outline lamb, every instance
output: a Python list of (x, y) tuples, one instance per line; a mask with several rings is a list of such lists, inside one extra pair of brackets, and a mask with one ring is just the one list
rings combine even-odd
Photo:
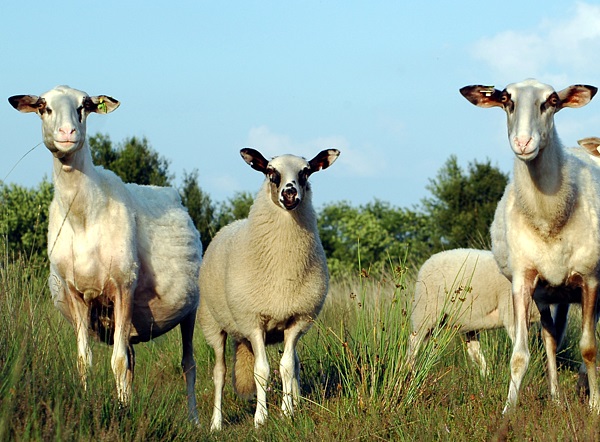
[[(585, 106), (598, 90), (593, 86), (575, 85), (558, 92), (548, 85), (530, 79), (519, 83), (511, 84), (501, 91), (489, 86), (474, 85), (461, 88), (460, 93), (472, 103), (481, 107), (500, 107), (506, 111), (509, 141), (515, 156), (513, 177), (498, 205), (491, 228), (492, 250), (501, 272), (511, 280), (515, 320), (515, 337), (510, 364), (511, 378), (508, 396), (503, 412), (507, 413), (516, 406), (520, 386), (529, 363), (528, 334), (528, 317), (535, 288), (540, 284), (549, 290), (544, 299), (547, 303), (582, 302), (582, 334), (580, 345), (583, 360), (587, 368), (590, 391), (589, 406), (600, 412), (600, 393), (596, 377), (595, 309), (600, 263), (600, 229), (599, 170), (593, 164), (566, 150), (560, 141), (554, 123), (554, 114), (563, 108)], [(548, 373), (552, 398), (559, 400), (556, 361), (557, 330), (547, 312), (541, 311), (542, 332), (548, 358)]]
[(49, 210), (48, 250), (50, 265), (49, 284), (54, 304), (75, 329), (78, 349), (78, 369), (83, 386), (87, 389), (87, 378), (93, 361), (88, 339), (90, 335), (108, 344), (114, 344), (111, 360), (118, 398), (122, 407), (130, 404), (134, 365), (134, 344), (156, 338), (180, 324), (183, 348), (182, 366), (187, 389), (189, 418), (197, 422), (195, 387), (196, 368), (192, 343), (196, 313), (199, 301), (198, 279), (202, 250), (199, 236), (175, 189), (123, 183), (114, 173), (93, 165), (86, 137), (86, 118), (91, 113), (111, 113), (121, 104), (113, 98), (105, 95), (93, 96), (67, 86), (59, 86), (41, 95), (18, 95), (8, 98), (11, 105), (21, 112), (38, 114), (42, 121), (43, 142), (53, 155), (53, 177), (55, 193)]
[(254, 422), (257, 428), (267, 419), (266, 391), (269, 375), (269, 365), (264, 345), (283, 341), (284, 349), (280, 364), (283, 392), (282, 409), (285, 415), (290, 416), (299, 397), (299, 377), (300, 363), (295, 347), (300, 337), (307, 332), (322, 308), (328, 289), (329, 276), (324, 251), (318, 235), (316, 215), (311, 202), (312, 194), (308, 178), (314, 173), (330, 166), (338, 157), (339, 151), (335, 149), (323, 150), (309, 161), (293, 155), (278, 156), (269, 161), (254, 149), (246, 148), (241, 150), (241, 157), (254, 169), (265, 174), (266, 178), (255, 199), (247, 219), (236, 221), (220, 230), (207, 248), (200, 272), (200, 290), (202, 294), (200, 303), (199, 320), (206, 339), (215, 351), (215, 365), (213, 375), (215, 391), (211, 430), (220, 430), (222, 425), (222, 395), (226, 372), (224, 355), (227, 335), (233, 338), (235, 348), (233, 381), (236, 392), (243, 398), (256, 394), (257, 400)]
[[(434, 328), (446, 322), (455, 327), (461, 333), (465, 333), (468, 355), (479, 368), (483, 377), (488, 374), (487, 364), (481, 351), (478, 336), (478, 331), (504, 327), (514, 341), (514, 329), (510, 282), (500, 271), (491, 251), (471, 249), (455, 249), (434, 254), (421, 267), (417, 275), (411, 313), (412, 333), (409, 340), (409, 359), (412, 363), (421, 344), (427, 339)], [(539, 321), (539, 312), (532, 308), (530, 322)]]

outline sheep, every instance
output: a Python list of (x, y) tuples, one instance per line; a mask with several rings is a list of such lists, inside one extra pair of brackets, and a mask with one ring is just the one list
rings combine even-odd
[[(545, 302), (582, 302), (582, 336), (580, 340), (581, 353), (588, 372), (590, 392), (589, 405), (593, 409), (600, 412), (600, 392), (596, 378), (595, 310), (600, 262), (600, 228), (599, 171), (597, 167), (566, 150), (561, 143), (554, 125), (554, 114), (565, 107), (580, 107), (588, 104), (598, 90), (593, 86), (575, 85), (558, 92), (548, 85), (530, 79), (519, 83), (509, 84), (502, 92), (491, 86), (473, 85), (460, 89), (461, 94), (472, 103), (480, 107), (500, 107), (506, 111), (509, 141), (515, 155), (513, 177), (498, 205), (491, 228), (492, 250), (501, 272), (511, 280), (515, 320), (515, 339), (510, 363), (511, 377), (508, 396), (503, 414), (515, 408), (521, 383), (528, 366), (530, 356), (528, 346), (528, 318), (533, 292), (538, 284), (551, 289), (545, 297)], [(560, 399), (556, 369), (556, 356), (557, 333), (552, 320), (544, 320), (545, 313), (541, 312), (544, 344), (548, 355), (548, 371), (551, 395), (556, 402)]]
[(50, 264), (49, 284), (54, 304), (75, 329), (78, 349), (78, 370), (84, 389), (88, 388), (87, 379), (92, 362), (92, 354), (88, 339), (90, 335), (108, 344), (114, 345), (111, 360), (119, 403), (123, 407), (130, 403), (135, 359), (133, 345), (156, 338), (180, 324), (183, 349), (182, 366), (187, 389), (189, 419), (197, 421), (195, 386), (196, 369), (192, 343), (196, 313), (199, 301), (198, 278), (202, 252), (199, 236), (175, 189), (126, 184), (112, 172), (94, 165), (86, 138), (86, 118), (91, 113), (111, 113), (121, 104), (107, 95), (92, 96), (67, 86), (59, 86), (41, 95), (17, 95), (9, 98), (10, 104), (20, 112), (38, 114), (42, 121), (43, 142), (53, 155), (54, 196), (49, 211), (48, 251)]
[[(412, 332), (410, 336), (408, 357), (411, 364), (420, 346), (429, 336), (432, 331), (438, 324), (447, 322), (466, 335), (467, 354), (478, 367), (483, 376), (488, 374), (487, 364), (481, 351), (478, 336), (479, 330), (492, 329), (505, 327), (512, 341), (514, 334), (510, 281), (500, 272), (491, 251), (470, 249), (454, 249), (432, 255), (419, 269), (416, 281), (411, 313)], [(539, 315), (534, 308), (530, 320), (539, 322)]]
[(280, 364), (283, 392), (282, 409), (285, 416), (291, 416), (299, 395), (299, 360), (295, 347), (299, 339), (310, 327), (322, 308), (328, 289), (329, 275), (324, 252), (318, 233), (316, 215), (311, 202), (312, 194), (308, 178), (314, 173), (330, 166), (338, 157), (339, 151), (335, 149), (323, 150), (309, 161), (294, 155), (282, 155), (267, 161), (259, 151), (245, 147), (240, 153), (243, 159), (254, 169), (265, 174), (266, 179), (256, 196), (247, 218), (233, 222), (220, 230), (207, 248), (200, 271), (200, 290), (202, 294), (199, 311), (199, 320), (206, 340), (216, 353), (213, 377), (215, 389), (211, 430), (220, 430), (222, 423), (222, 395), (226, 372), (224, 353), (227, 335), (233, 338), (235, 348), (233, 382), (236, 393), (244, 398), (256, 394), (257, 401), (254, 422), (257, 428), (267, 419), (266, 391), (269, 375), (269, 365), (264, 345), (283, 341), (284, 349)]
[[(470, 358), (478, 367), (482, 376), (487, 376), (488, 368), (478, 340), (479, 331), (504, 327), (513, 343), (515, 335), (513, 308), (511, 294), (511, 283), (500, 271), (492, 252), (488, 250), (466, 249), (454, 249), (433, 254), (420, 268), (417, 277), (412, 305), (411, 316), (412, 332), (409, 339), (408, 358), (410, 365), (414, 365), (414, 359), (419, 348), (429, 336), (435, 327), (447, 323), (466, 335), (467, 352)], [(540, 311), (550, 307), (557, 330), (558, 341), (561, 342), (566, 328), (566, 318), (568, 311), (568, 303), (549, 307), (544, 302), (541, 287), (537, 287), (533, 297), (539, 307), (531, 310), (529, 319), (531, 323), (540, 321)]]

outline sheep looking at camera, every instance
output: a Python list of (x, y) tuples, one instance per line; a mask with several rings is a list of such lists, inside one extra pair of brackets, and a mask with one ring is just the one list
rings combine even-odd
[[(514, 408), (517, 402), (518, 393), (529, 362), (528, 335), (528, 318), (534, 291), (539, 284), (550, 290), (545, 298), (546, 302), (582, 302), (582, 334), (580, 342), (581, 353), (588, 372), (590, 392), (589, 405), (600, 412), (600, 390), (597, 383), (596, 368), (595, 310), (600, 264), (600, 183), (600, 168), (565, 149), (559, 139), (554, 123), (554, 114), (564, 108), (585, 106), (598, 91), (594, 86), (574, 85), (556, 93), (552, 87), (531, 79), (509, 85), (501, 91), (489, 86), (474, 85), (461, 88), (460, 93), (472, 103), (481, 107), (501, 107), (506, 113), (510, 145), (515, 155), (513, 178), (498, 205), (491, 228), (492, 250), (502, 272), (511, 280), (515, 319), (515, 338), (511, 360), (511, 382), (504, 412)], [(559, 400), (556, 362), (557, 331), (551, 320), (545, 321), (542, 311), (543, 338), (548, 356), (548, 372), (552, 397)]]
[(53, 154), (53, 181), (55, 190), (49, 213), (48, 249), (50, 264), (49, 284), (54, 304), (71, 323), (77, 335), (78, 369), (83, 385), (87, 389), (87, 375), (92, 363), (92, 355), (88, 340), (90, 334), (114, 347), (111, 360), (119, 402), (124, 406), (130, 402), (134, 365), (134, 344), (156, 338), (180, 324), (183, 348), (182, 366), (186, 383), (190, 419), (197, 421), (196, 401), (194, 389), (196, 372), (192, 343), (196, 312), (199, 300), (198, 277), (202, 250), (198, 234), (175, 189), (126, 184), (112, 172), (93, 165), (86, 137), (86, 118), (91, 113), (110, 113), (119, 106), (119, 101), (107, 96), (92, 96), (63, 85), (39, 96), (19, 95), (8, 98), (11, 105), (21, 112), (35, 113), (41, 118), (44, 144)]
[(226, 371), (224, 355), (227, 335), (232, 336), (235, 346), (234, 369), (234, 386), (237, 393), (246, 397), (256, 393), (257, 402), (254, 420), (256, 426), (263, 424), (267, 416), (266, 392), (269, 375), (269, 365), (264, 345), (283, 341), (284, 349), (280, 364), (283, 387), (282, 409), (285, 415), (292, 416), (294, 404), (299, 398), (299, 361), (295, 347), (298, 340), (311, 326), (321, 309), (327, 293), (329, 276), (324, 252), (318, 235), (316, 215), (311, 200), (310, 175), (331, 165), (338, 157), (339, 151), (332, 149), (322, 151), (310, 161), (291, 155), (276, 156), (269, 162), (255, 149), (241, 149), (241, 156), (252, 168), (265, 174), (266, 178), (254, 201), (247, 219), (236, 221), (220, 230), (207, 248), (200, 272), (200, 290), (202, 294), (200, 303), (199, 320), (206, 339), (215, 351), (214, 381), (215, 395), (211, 429), (218, 430), (222, 424), (222, 395)]

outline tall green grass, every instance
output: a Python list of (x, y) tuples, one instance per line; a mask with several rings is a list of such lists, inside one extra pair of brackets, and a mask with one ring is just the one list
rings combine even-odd
[(577, 308), (573, 309), (567, 340), (566, 359), (559, 374), (564, 400), (560, 407), (549, 401), (543, 350), (538, 337), (539, 327), (533, 326), (530, 342), (532, 357), (515, 414), (507, 420), (500, 415), (508, 389), (511, 343), (502, 329), (481, 333), (482, 348), (492, 373), (484, 379), (467, 358), (463, 341), (452, 326), (439, 328), (419, 353), (414, 370), (410, 370), (405, 357), (410, 326), (410, 302), (415, 281), (410, 261), (394, 263), (377, 271), (367, 271), (333, 282), (323, 312), (297, 346), (301, 362), (301, 399), (293, 420), (281, 416), (281, 386), (278, 371), (281, 346), (269, 347), (272, 372), (268, 395), (270, 416), (265, 426), (255, 430), (253, 426), (254, 405), (236, 398), (229, 384), (224, 391), (224, 431), (212, 435), (209, 430), (213, 399), (212, 369), (213, 355), (197, 327), (195, 338), (195, 354), (198, 367), (197, 392), (201, 425), (199, 429), (187, 421), (185, 390), (180, 367), (181, 343), (178, 329), (152, 342), (136, 345), (136, 368), (131, 407), (121, 410), (117, 404), (114, 381), (110, 365), (111, 347), (98, 343), (93, 345), (93, 362), (88, 391), (83, 391), (77, 374), (75, 335), (70, 325), (53, 306), (47, 286), (48, 263), (12, 256), (0, 246), (0, 441), (61, 440), (169, 441), (174, 440), (408, 440), (600, 440), (599, 419), (575, 393), (577, 379), (579, 326)]

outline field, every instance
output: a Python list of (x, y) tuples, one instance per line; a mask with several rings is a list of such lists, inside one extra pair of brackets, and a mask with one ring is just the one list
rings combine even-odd
[(212, 351), (206, 344), (198, 327), (195, 337), (195, 355), (199, 371), (196, 387), (201, 425), (198, 429), (187, 421), (184, 386), (180, 366), (181, 350), (178, 329), (150, 343), (136, 345), (136, 368), (132, 405), (125, 410), (118, 407), (110, 363), (111, 348), (96, 342), (93, 347), (94, 360), (89, 391), (82, 391), (77, 374), (75, 336), (71, 327), (52, 305), (46, 282), (48, 264), (19, 259), (12, 263), (2, 250), (0, 259), (0, 440), (109, 440), (113, 441), (228, 440), (236, 441), (361, 440), (427, 441), (432, 440), (470, 441), (489, 440), (600, 440), (599, 417), (591, 413), (577, 391), (579, 321), (577, 308), (573, 308), (559, 375), (563, 397), (560, 406), (550, 401), (544, 372), (545, 362), (537, 325), (531, 328), (532, 360), (522, 388), (518, 409), (508, 420), (500, 415), (508, 391), (510, 343), (503, 329), (482, 333), (482, 347), (492, 371), (484, 380), (468, 359), (461, 338), (451, 329), (440, 330), (420, 354), (414, 374), (410, 375), (405, 358), (409, 326), (409, 303), (415, 271), (409, 263), (391, 263), (383, 278), (367, 272), (333, 282), (324, 310), (309, 333), (300, 340), (302, 398), (293, 420), (280, 415), (281, 391), (277, 368), (281, 347), (270, 347), (271, 379), (268, 395), (270, 416), (266, 425), (256, 430), (253, 426), (254, 405), (235, 398), (230, 383), (225, 390), (223, 431), (211, 435), (209, 428), (213, 397), (212, 372)]

